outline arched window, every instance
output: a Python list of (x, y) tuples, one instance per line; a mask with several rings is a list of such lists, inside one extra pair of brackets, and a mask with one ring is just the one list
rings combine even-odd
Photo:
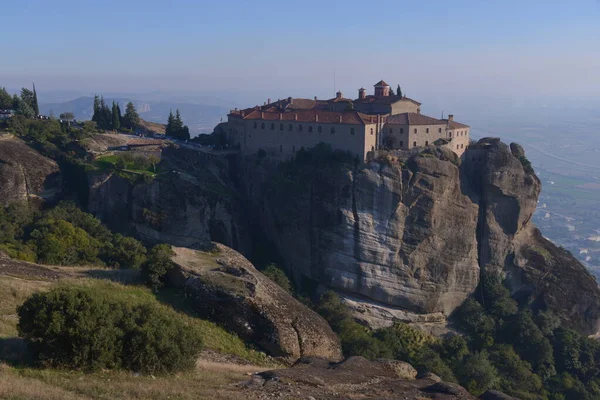
[(330, 133), (333, 134), (335, 133), (335, 127), (331, 127)]
[(318, 126), (318, 133), (322, 133), (322, 127), (320, 126)]
[(257, 122), (254, 122), (254, 126), (253, 126), (256, 130), (257, 126)]
[(414, 131), (415, 134), (417, 134), (417, 128), (415, 128)]
[(350, 134), (353, 135), (355, 134), (355, 129), (354, 128), (350, 128)]
[(429, 128), (426, 128), (426, 133), (429, 133)]
[(370, 129), (370, 134), (373, 135), (373, 128)]
[(425, 144), (425, 146), (428, 146), (428, 141), (426, 141)]
[(413, 143), (413, 147), (416, 147), (417, 146), (417, 142), (415, 140)]
[(442, 133), (442, 128), (438, 128), (438, 133)]
[(452, 132), (449, 132), (449, 138), (452, 138)]
[(309, 126), (308, 128), (308, 132), (311, 133), (312, 133), (313, 129), (312, 126)]
[(293, 131), (293, 127), (292, 124), (289, 124), (289, 129), (288, 127), (289, 131)]
[(275, 129), (275, 125), (273, 122), (271, 125), (271, 130), (274, 130)]
[(303, 125), (299, 125), (299, 129), (298, 127), (300, 133), (301, 132), (303, 131)]
[(459, 147), (461, 146), (457, 144), (457, 149), (461, 148)]
[(261, 123), (261, 129), (265, 129), (265, 123), (263, 123), (265, 122)]
[(280, 130), (283, 131), (284, 129), (284, 124), (282, 123), (280, 123)]

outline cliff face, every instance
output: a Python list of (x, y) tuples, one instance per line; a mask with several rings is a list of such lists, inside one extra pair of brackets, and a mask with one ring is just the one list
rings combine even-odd
[(287, 268), (298, 282), (312, 281), (321, 286), (335, 289), (343, 296), (358, 318), (374, 327), (389, 325), (394, 319), (418, 324), (435, 331), (444, 325), (448, 316), (478, 285), (480, 273), (501, 273), (507, 277), (515, 296), (526, 296), (535, 307), (550, 307), (564, 319), (585, 332), (595, 332), (600, 312), (600, 293), (594, 280), (579, 262), (544, 239), (530, 221), (540, 190), (540, 183), (532, 170), (526, 170), (521, 146), (509, 147), (495, 139), (483, 139), (464, 154), (462, 163), (448, 150), (432, 149), (401, 162), (377, 161), (358, 167), (336, 164), (288, 164), (278, 168), (263, 162), (244, 166), (246, 190), (254, 209), (255, 221), (280, 252)]
[(149, 242), (165, 242), (177, 246), (194, 247), (213, 240), (244, 251), (249, 249), (249, 236), (246, 231), (240, 200), (229, 176), (227, 160), (184, 148), (168, 148), (163, 151), (161, 166), (163, 172), (153, 182), (133, 184), (117, 174), (94, 175), (90, 177), (89, 210), (113, 228), (122, 231), (128, 231)]
[(13, 202), (22, 201), (40, 201), (53, 200), (61, 194), (62, 182), (59, 167), (56, 162), (43, 156), (19, 139), (11, 136), (0, 137), (0, 204), (5, 206)]

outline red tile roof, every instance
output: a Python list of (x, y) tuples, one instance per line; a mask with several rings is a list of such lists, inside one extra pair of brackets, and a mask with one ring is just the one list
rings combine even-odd
[(403, 113), (397, 114), (391, 116), (387, 118), (387, 123), (405, 125), (446, 125), (447, 121), (434, 118), (426, 116), (422, 114), (414, 113)]
[[(454, 121), (450, 121), (449, 123), (449, 127), (452, 129), (470, 128), (470, 126)], [(443, 121), (448, 121), (447, 119)]]
[(389, 85), (385, 82), (386, 81), (381, 80), (373, 86), (376, 86), (374, 87), (381, 86), (391, 86)]
[(294, 121), (306, 123), (314, 123), (318, 124), (337, 123), (363, 125), (377, 122), (377, 116), (368, 115), (355, 111), (344, 111), (338, 112), (334, 111), (314, 110), (294, 110), (282, 112), (271, 112), (254, 109), (243, 110), (244, 114), (242, 118), (242, 112), (231, 113), (230, 117), (240, 118), (247, 120), (282, 121)]
[(401, 101), (408, 101), (420, 106), (422, 104), (408, 97), (402, 97), (394, 95), (378, 97), (372, 95), (368, 95), (363, 99), (355, 99), (354, 102), (361, 103), (391, 104)]

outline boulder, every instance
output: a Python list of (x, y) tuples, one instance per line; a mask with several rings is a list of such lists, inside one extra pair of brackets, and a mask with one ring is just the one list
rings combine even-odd
[(416, 379), (417, 375), (417, 370), (409, 363), (397, 360), (380, 359), (376, 361), (379, 365), (394, 372), (397, 377), (403, 379), (407, 380), (411, 380)]
[(5, 206), (13, 202), (28, 201), (40, 202), (53, 201), (59, 198), (62, 192), (62, 179), (58, 164), (52, 159), (45, 157), (18, 138), (11, 136), (0, 136), (0, 204)]
[(316, 313), (300, 303), (253, 267), (251, 263), (239, 253), (221, 244), (214, 243), (205, 251), (198, 251), (185, 248), (174, 248), (175, 254), (173, 260), (175, 266), (168, 275), (168, 281), (173, 285), (183, 288), (194, 309), (202, 316), (217, 322), (246, 340), (257, 344), (271, 355), (291, 364), (302, 357), (315, 357), (338, 361), (343, 357), (339, 340), (326, 321)]

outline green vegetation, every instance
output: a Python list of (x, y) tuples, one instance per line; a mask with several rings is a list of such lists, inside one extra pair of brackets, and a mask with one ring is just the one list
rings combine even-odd
[(72, 202), (64, 202), (53, 208), (41, 212), (32, 208), (25, 204), (15, 204), (0, 208), (0, 249), (13, 258), (34, 262), (62, 265), (104, 265), (117, 268), (139, 268), (146, 260), (146, 248), (136, 239), (112, 233), (97, 219), (91, 215), (82, 211)]
[(183, 124), (179, 110), (179, 109), (176, 110), (176, 114), (177, 115), (173, 116), (172, 110), (169, 115), (168, 120), (166, 127), (166, 136), (172, 137), (176, 139), (184, 141), (190, 139), (189, 128)]
[(157, 171), (157, 164), (161, 161), (157, 156), (136, 155), (129, 152), (103, 156), (96, 159), (93, 164), (94, 166), (103, 171), (115, 170), (116, 171), (128, 171), (137, 173), (154, 175)]
[(164, 277), (173, 266), (171, 259), (174, 253), (170, 246), (166, 244), (158, 244), (149, 252), (147, 260), (143, 268), (145, 279), (148, 285), (155, 290), (156, 290), (162, 287), (164, 283)]
[(541, 311), (534, 313), (524, 305), (520, 307), (497, 277), (487, 276), (482, 281), (475, 297), (468, 299), (455, 313), (453, 319), (464, 335), (441, 339), (437, 339), (403, 324), (397, 324), (374, 332), (354, 321), (337, 295), (332, 292), (325, 292), (317, 306), (317, 311), (327, 319), (341, 340), (345, 355), (360, 355), (370, 358), (389, 357), (408, 361), (420, 371), (431, 371), (450, 381), (457, 381), (472, 393), (478, 395), (489, 389), (496, 389), (525, 400), (543, 399), (552, 400), (590, 400), (600, 397), (600, 343), (585, 337), (570, 329), (561, 326), (559, 319), (549, 312)]
[(129, 102), (126, 107), (126, 113), (122, 117), (121, 113), (120, 104), (113, 102), (111, 109), (105, 102), (103, 96), (94, 95), (93, 114), (92, 120), (97, 124), (98, 129), (105, 130), (111, 130), (116, 131), (122, 128), (132, 132), (140, 126), (140, 118), (133, 103)]
[(274, 264), (268, 264), (264, 269), (260, 271), (271, 280), (287, 292), (291, 294), (293, 293), (293, 289), (292, 284), (287, 276), (283, 270)]
[(147, 373), (171, 373), (192, 368), (202, 347), (201, 333), (193, 326), (186, 324), (171, 310), (154, 302), (126, 300), (111, 292), (72, 287), (62, 287), (43, 293), (33, 294), (18, 310), (20, 335), (28, 341), (38, 360), (46, 366), (89, 370), (112, 369), (125, 369)]

